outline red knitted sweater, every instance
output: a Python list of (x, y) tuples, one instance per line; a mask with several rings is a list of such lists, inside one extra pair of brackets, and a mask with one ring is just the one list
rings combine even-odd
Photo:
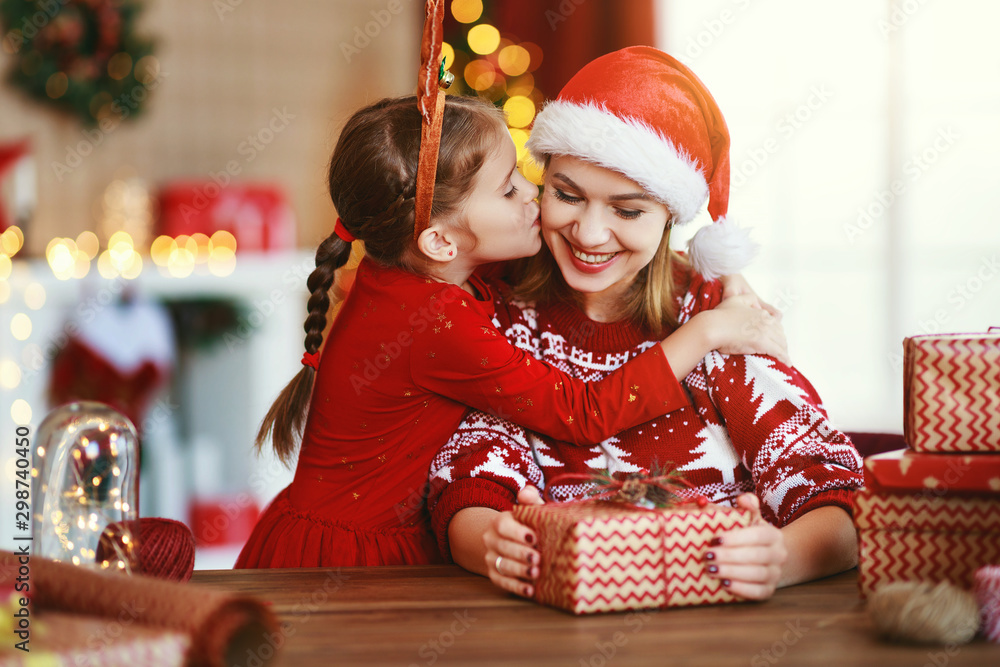
[[(617, 434), (590, 448), (579, 447), (523, 429), (492, 415), (472, 411), (431, 463), (429, 506), (442, 553), (448, 554), (447, 527), (452, 517), (463, 508), (481, 506), (503, 511), (511, 508), (519, 489), (530, 483), (544, 490), (548, 480), (563, 472), (644, 472), (653, 467), (677, 467), (695, 487), (690, 493), (706, 495), (712, 502), (728, 505), (741, 493), (755, 491), (760, 498), (764, 518), (780, 527), (817, 506), (834, 505), (851, 512), (851, 491), (862, 484), (862, 461), (850, 440), (831, 425), (813, 386), (795, 369), (763, 355), (723, 355), (713, 351), (683, 381), (691, 405)], [(497, 327), (518, 347), (585, 382), (599, 380), (656, 343), (629, 322), (601, 323), (590, 320), (575, 305), (554, 304), (541, 308), (500, 298), (496, 302)], [(679, 321), (683, 323), (700, 311), (714, 307), (722, 300), (722, 284), (694, 275), (680, 301)], [(587, 487), (577, 484), (551, 489), (555, 500), (568, 500), (584, 496)]]

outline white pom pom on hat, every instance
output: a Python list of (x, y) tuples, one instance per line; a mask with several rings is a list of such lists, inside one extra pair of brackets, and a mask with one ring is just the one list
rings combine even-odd
[(527, 146), (539, 164), (552, 155), (570, 155), (618, 172), (633, 180), (670, 209), (672, 224), (685, 224), (694, 218), (706, 202), (714, 223), (700, 230), (688, 245), (695, 270), (708, 278), (739, 272), (748, 264), (756, 249), (747, 232), (725, 218), (728, 210), (730, 167), (728, 127), (713, 97), (693, 72), (670, 55), (651, 47), (637, 46), (610, 53), (587, 64), (567, 83), (556, 100), (549, 102), (536, 117)]

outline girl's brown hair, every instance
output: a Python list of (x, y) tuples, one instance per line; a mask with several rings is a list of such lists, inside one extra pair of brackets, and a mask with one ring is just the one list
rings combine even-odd
[[(670, 249), (669, 240), (672, 223), (668, 221), (652, 260), (640, 271), (620, 306), (621, 319), (628, 319), (636, 323), (650, 336), (662, 337), (678, 326), (676, 294), (686, 285), (679, 285), (679, 275), (685, 275), (689, 263), (685, 257)], [(558, 265), (547, 246), (543, 244), (541, 251), (533, 257), (520, 261), (514, 272), (516, 282), (515, 295), (523, 300), (544, 303), (560, 300), (580, 303), (580, 295), (566, 284)]]
[[(382, 265), (423, 273), (427, 266), (413, 242), (415, 185), (422, 122), (414, 96), (384, 99), (356, 112), (344, 126), (331, 159), (328, 176), (330, 196), (344, 226), (355, 238), (363, 242), (366, 255)], [(445, 104), (431, 218), (452, 218), (460, 229), (467, 230), (459, 214), (475, 183), (475, 178), (488, 156), (497, 149), (506, 130), (500, 110), (477, 98), (448, 96)], [(261, 423), (255, 442), (258, 453), (269, 437), (280, 460), (288, 466), (293, 457), (306, 416), (316, 370), (305, 366), (281, 392)], [(335, 272), (348, 261), (352, 246), (333, 233), (320, 244), (316, 253), (316, 268), (306, 281), (310, 294), (305, 325), (305, 352), (317, 353), (321, 348)]]

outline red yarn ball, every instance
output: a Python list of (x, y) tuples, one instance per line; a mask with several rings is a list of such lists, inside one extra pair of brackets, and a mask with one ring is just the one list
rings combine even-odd
[[(195, 558), (195, 540), (189, 527), (180, 522), (165, 518), (148, 517), (140, 519), (132, 525), (131, 536), (138, 544), (138, 565), (135, 572), (158, 578), (181, 582), (189, 580), (193, 573)], [(113, 556), (117, 551), (114, 547), (114, 542), (119, 542), (123, 524), (110, 524), (101, 536), (96, 553), (95, 561), (100, 562)]]

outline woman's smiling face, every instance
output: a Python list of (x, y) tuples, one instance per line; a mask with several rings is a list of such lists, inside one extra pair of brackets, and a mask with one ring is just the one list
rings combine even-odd
[(652, 260), (661, 241), (670, 215), (667, 207), (649, 196), (637, 183), (619, 173), (577, 158), (563, 155), (552, 155), (546, 171), (544, 191), (541, 202), (541, 218), (543, 238), (550, 249), (568, 286), (579, 292), (590, 294), (606, 293), (610, 297), (625, 292), (632, 284), (640, 270)]

